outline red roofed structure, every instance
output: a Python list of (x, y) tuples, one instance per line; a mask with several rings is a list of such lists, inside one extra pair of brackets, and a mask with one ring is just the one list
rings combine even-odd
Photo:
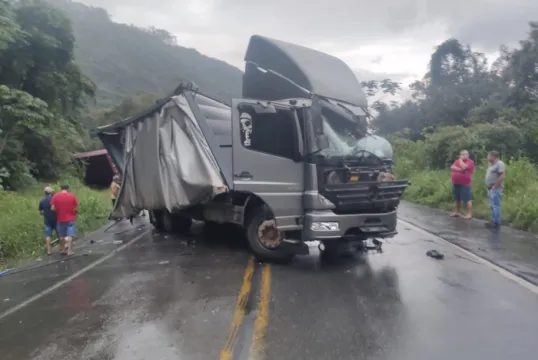
[(110, 185), (113, 176), (118, 173), (116, 166), (113, 163), (106, 149), (101, 149), (87, 152), (71, 154), (71, 157), (83, 163), (85, 170), (85, 183), (88, 185), (102, 187)]

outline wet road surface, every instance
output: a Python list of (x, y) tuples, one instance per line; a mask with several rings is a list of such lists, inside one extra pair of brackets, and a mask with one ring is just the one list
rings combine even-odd
[[(334, 263), (322, 262), (315, 247), (309, 256), (299, 257), (290, 265), (266, 265), (253, 261), (239, 236), (230, 232), (182, 237), (157, 235), (147, 228), (126, 236), (138, 239), (103, 261), (96, 254), (105, 254), (107, 245), (97, 244), (90, 255), (0, 278), (0, 301), (4, 300), (0, 314), (0, 352), (2, 360), (45, 359), (105, 359), (126, 360), (151, 359), (388, 359), (400, 360), (485, 359), (536, 359), (538, 351), (538, 295), (453, 246), (404, 223), (399, 223), (399, 236), (384, 245), (384, 252), (360, 255)], [(66, 281), (63, 285), (41, 296), (15, 312), (5, 315), (9, 308), (59, 281)], [(445, 255), (445, 260), (434, 260), (424, 254), (431, 249), (436, 249)], [(68, 281), (77, 271), (82, 273)]]
[(484, 231), (484, 221), (474, 219), (470, 221), (449, 217), (448, 212), (402, 201), (399, 207), (399, 217), (448, 241), (479, 255), (488, 260), (538, 286), (538, 237), (533, 233), (521, 231), (505, 226), (498, 231)]

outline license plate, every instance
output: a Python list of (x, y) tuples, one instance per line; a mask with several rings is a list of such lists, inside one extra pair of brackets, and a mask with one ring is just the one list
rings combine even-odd
[(383, 232), (387, 231), (387, 228), (385, 227), (380, 226), (380, 227), (373, 226), (371, 227), (361, 227), (361, 230), (366, 233), (377, 232)]
[(350, 177), (350, 181), (355, 182), (359, 181), (359, 176), (357, 175), (353, 175)]

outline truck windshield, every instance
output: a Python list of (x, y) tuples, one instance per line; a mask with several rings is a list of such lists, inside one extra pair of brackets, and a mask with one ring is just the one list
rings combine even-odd
[(357, 131), (353, 123), (346, 121), (340, 121), (335, 118), (328, 116), (323, 116), (323, 126), (324, 132), (327, 136), (329, 141), (329, 148), (323, 150), (319, 153), (327, 158), (334, 157), (359, 157), (362, 152), (371, 153), (378, 157), (385, 159), (392, 160), (393, 156), (392, 146), (387, 140), (381, 137), (373, 135), (363, 136)]
[(356, 151), (364, 150), (372, 153), (379, 157), (391, 160), (393, 159), (393, 151), (392, 147), (390, 143), (387, 139), (374, 135), (370, 135), (363, 138), (358, 141), (356, 147)]

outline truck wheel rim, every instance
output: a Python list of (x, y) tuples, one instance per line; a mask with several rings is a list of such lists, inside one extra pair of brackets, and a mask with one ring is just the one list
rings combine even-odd
[(271, 220), (266, 220), (261, 223), (258, 228), (258, 232), (257, 233), (259, 242), (265, 247), (269, 249), (274, 249), (278, 247), (281, 242), (280, 233), (277, 228), (275, 219)]

